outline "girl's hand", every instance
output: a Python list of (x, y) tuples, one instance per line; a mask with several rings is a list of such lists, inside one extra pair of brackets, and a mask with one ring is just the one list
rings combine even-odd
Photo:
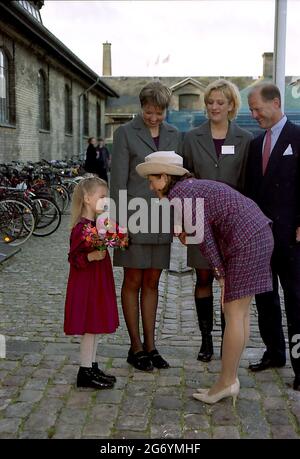
[(180, 241), (183, 245), (186, 245), (186, 239), (187, 233), (185, 232), (183, 232), (179, 234), (178, 237)]
[(102, 251), (96, 250), (95, 250), (91, 252), (87, 255), (87, 257), (90, 262), (95, 261), (100, 261), (104, 259), (106, 255), (106, 250), (100, 250)]

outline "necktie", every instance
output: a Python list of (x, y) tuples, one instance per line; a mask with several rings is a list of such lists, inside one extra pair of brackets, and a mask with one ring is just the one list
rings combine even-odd
[(268, 129), (266, 132), (265, 140), (262, 157), (262, 172), (264, 176), (267, 166), (270, 156), (271, 152), (271, 129)]

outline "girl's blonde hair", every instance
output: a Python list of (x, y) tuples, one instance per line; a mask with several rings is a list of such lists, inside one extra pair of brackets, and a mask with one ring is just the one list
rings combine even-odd
[(238, 112), (241, 105), (241, 99), (238, 87), (230, 81), (225, 79), (219, 79), (209, 84), (206, 88), (204, 95), (204, 101), (206, 106), (210, 95), (213, 90), (217, 90), (222, 92), (228, 101), (228, 103), (233, 103), (233, 108), (228, 114), (228, 120), (232, 120), (236, 117)]
[(107, 190), (108, 188), (107, 182), (100, 178), (95, 176), (91, 176), (83, 179), (75, 186), (72, 198), (71, 209), (71, 213), (70, 226), (71, 230), (79, 221), (82, 215), (84, 204), (84, 195), (92, 193), (96, 188), (100, 186), (105, 187)]

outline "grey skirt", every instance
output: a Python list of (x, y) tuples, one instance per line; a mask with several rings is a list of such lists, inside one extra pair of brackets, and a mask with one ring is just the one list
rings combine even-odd
[(156, 269), (168, 269), (170, 261), (170, 254), (171, 244), (130, 244), (127, 250), (123, 250), (115, 249), (113, 259), (113, 265), (131, 268), (140, 269), (147, 269), (151, 268)]
[(203, 269), (212, 269), (212, 268), (208, 261), (201, 253), (199, 248), (194, 246), (195, 245), (191, 245), (187, 247), (187, 266), (194, 268)]

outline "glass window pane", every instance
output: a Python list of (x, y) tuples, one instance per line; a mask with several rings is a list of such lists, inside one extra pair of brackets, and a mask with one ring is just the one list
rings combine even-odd
[(9, 86), (8, 73), (8, 63), (7, 58), (3, 50), (0, 48), (0, 122), (7, 123), (9, 122), (9, 89), (8, 84)]

